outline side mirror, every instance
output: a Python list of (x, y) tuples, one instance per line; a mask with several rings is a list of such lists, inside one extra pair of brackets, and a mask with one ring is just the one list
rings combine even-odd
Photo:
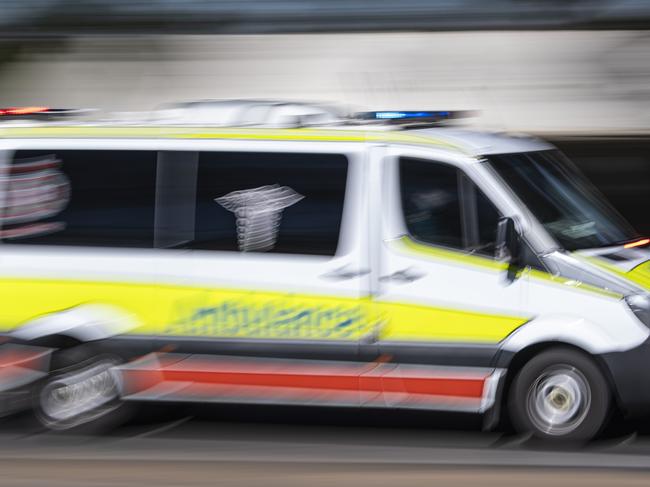
[(519, 269), (521, 249), (521, 239), (519, 234), (516, 229), (514, 220), (508, 216), (500, 220), (498, 225), (497, 234), (496, 250), (495, 255), (497, 260), (508, 264), (506, 279), (509, 283), (514, 281)]

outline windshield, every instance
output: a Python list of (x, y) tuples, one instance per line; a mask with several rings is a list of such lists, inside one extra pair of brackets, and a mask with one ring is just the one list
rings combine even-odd
[(575, 250), (616, 245), (636, 239), (638, 235), (617, 211), (611, 207), (598, 191), (566, 157), (556, 150), (534, 152), (490, 155), (484, 157), (552, 236), (567, 250)]

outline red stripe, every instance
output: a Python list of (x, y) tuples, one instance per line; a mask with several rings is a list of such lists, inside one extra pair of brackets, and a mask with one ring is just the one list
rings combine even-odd
[(312, 391), (318, 390), (344, 394), (357, 391), (364, 393), (378, 393), (477, 399), (482, 398), (486, 376), (466, 373), (454, 375), (448, 371), (438, 371), (424, 367), (411, 374), (390, 367), (389, 372), (382, 374), (378, 364), (340, 365), (315, 365), (302, 363), (282, 362), (205, 360), (192, 358), (162, 364), (157, 361), (150, 362), (139, 369), (123, 369), (128, 395), (166, 382), (187, 383), (193, 389), (204, 391), (223, 392), (223, 388), (234, 387), (255, 390), (265, 393), (274, 389), (292, 390), (294, 394), (302, 394), (297, 390)]
[(432, 377), (428, 378), (388, 377), (383, 377), (382, 382), (384, 392), (403, 392), (417, 394), (426, 394), (431, 395), (476, 398), (481, 398), (483, 394), (484, 378), (446, 378)]
[(290, 387), (310, 389), (355, 390), (359, 389), (359, 380), (358, 375), (313, 375), (297, 373), (274, 373), (262, 371), (255, 373), (246, 373), (211, 371), (171, 371), (162, 372), (166, 380), (192, 382), (210, 384), (221, 384), (280, 387)]

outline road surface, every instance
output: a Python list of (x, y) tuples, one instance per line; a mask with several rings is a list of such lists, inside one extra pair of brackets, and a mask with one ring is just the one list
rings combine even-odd
[(433, 417), (423, 414), (289, 408), (219, 407), (213, 408), (144, 408), (136, 419), (114, 430), (92, 434), (61, 434), (46, 432), (31, 427), (26, 418), (5, 419), (0, 429), (0, 486), (197, 486), (202, 485), (247, 486), (251, 485), (280, 486), (404, 486), (408, 485), (501, 486), (571, 485), (575, 486), (650, 485), (650, 434), (645, 425), (608, 434), (605, 438), (584, 447), (548, 448), (516, 436), (480, 432), (480, 422), (475, 417), (447, 415)]

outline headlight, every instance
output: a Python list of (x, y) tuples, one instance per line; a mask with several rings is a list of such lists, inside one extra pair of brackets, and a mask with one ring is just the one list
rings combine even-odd
[(645, 325), (650, 328), (650, 296), (637, 294), (635, 295), (626, 296), (625, 300), (628, 306), (633, 312), (640, 321)]

